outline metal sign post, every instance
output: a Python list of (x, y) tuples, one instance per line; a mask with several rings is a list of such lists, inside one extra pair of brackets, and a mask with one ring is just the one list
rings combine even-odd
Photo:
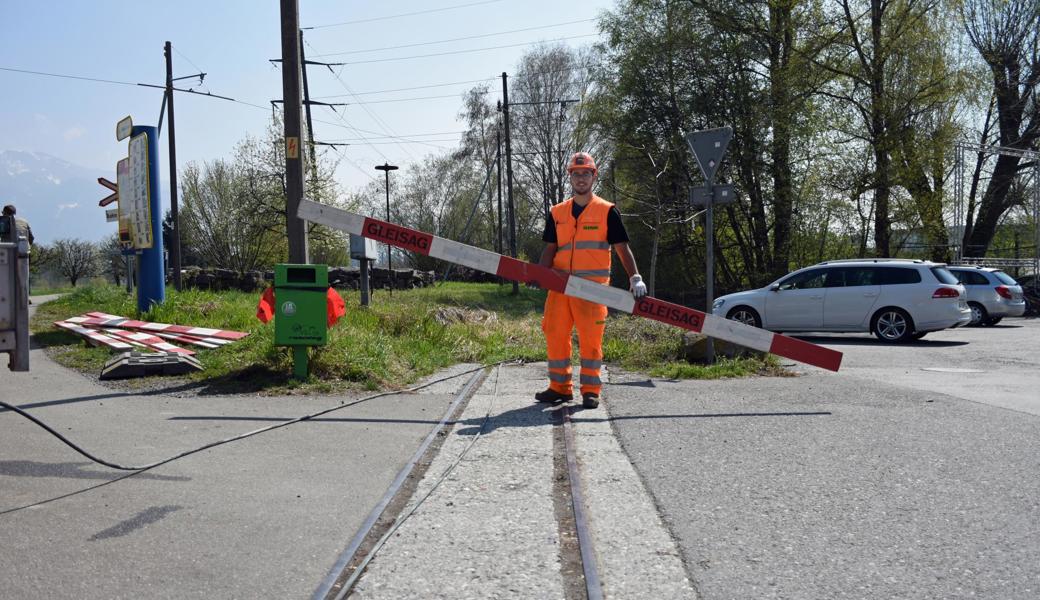
[(161, 225), (161, 212), (158, 173), (158, 137), (156, 128), (149, 126), (133, 126), (129, 143), (128, 168), (125, 181), (119, 181), (120, 217), (128, 217), (130, 244), (138, 258), (138, 311), (147, 312), (153, 304), (162, 304), (165, 299), (165, 274)]
[[(713, 186), (714, 177), (732, 137), (732, 128), (724, 127), (694, 132), (686, 135), (686, 140), (698, 163), (706, 181), (706, 186), (691, 188), (691, 204), (705, 206), (706, 210), (705, 225), (706, 247), (706, 313), (711, 314), (714, 295), (714, 205), (734, 201), (733, 186)], [(712, 338), (708, 337), (706, 341), (706, 359), (709, 364), (714, 363), (714, 350)]]

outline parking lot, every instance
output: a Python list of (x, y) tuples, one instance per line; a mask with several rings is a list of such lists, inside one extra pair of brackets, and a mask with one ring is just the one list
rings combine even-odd
[(607, 400), (615, 431), (677, 540), (701, 598), (873, 599), (882, 598), (937, 600), (972, 598), (1032, 600), (1040, 596), (1040, 436), (1040, 319), (1006, 319), (996, 327), (960, 329), (931, 333), (917, 343), (885, 345), (869, 334), (826, 334), (798, 336), (846, 353), (838, 374), (793, 364), (797, 377), (687, 382), (649, 379), (633, 372), (614, 376)]
[(884, 344), (868, 334), (827, 334), (796, 336), (802, 339), (834, 348), (845, 354), (839, 376), (861, 378), (867, 386), (873, 381), (947, 395), (1040, 416), (1040, 318), (1009, 318), (992, 327), (965, 327), (930, 333), (923, 339), (909, 344)]

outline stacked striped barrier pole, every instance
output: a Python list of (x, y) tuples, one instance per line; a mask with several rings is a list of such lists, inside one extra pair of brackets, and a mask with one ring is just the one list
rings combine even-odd
[(543, 288), (608, 306), (620, 311), (655, 320), (757, 350), (773, 354), (832, 371), (838, 371), (843, 355), (838, 351), (647, 296), (637, 300), (626, 290), (605, 285), (485, 250), (308, 200), (302, 200), (296, 215), (300, 218), (428, 256), (519, 282), (535, 282)]

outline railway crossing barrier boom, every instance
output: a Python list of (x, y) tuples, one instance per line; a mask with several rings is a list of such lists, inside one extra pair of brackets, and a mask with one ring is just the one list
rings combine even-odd
[(614, 309), (665, 323), (751, 348), (833, 371), (839, 370), (842, 354), (834, 350), (647, 296), (636, 300), (629, 291), (605, 285), (482, 249), (308, 200), (301, 200), (297, 215), (301, 219), (321, 224), (421, 254), (519, 282), (537, 282), (542, 288), (605, 305)]

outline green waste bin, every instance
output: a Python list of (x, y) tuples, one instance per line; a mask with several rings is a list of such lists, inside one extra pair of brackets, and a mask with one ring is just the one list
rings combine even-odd
[(328, 265), (290, 264), (277, 264), (275, 268), (274, 288), (275, 296), (274, 318), (275, 324), (275, 345), (293, 347), (294, 365), (294, 375), (299, 379), (306, 379), (308, 371), (308, 346), (324, 346), (327, 342), (327, 307)]

